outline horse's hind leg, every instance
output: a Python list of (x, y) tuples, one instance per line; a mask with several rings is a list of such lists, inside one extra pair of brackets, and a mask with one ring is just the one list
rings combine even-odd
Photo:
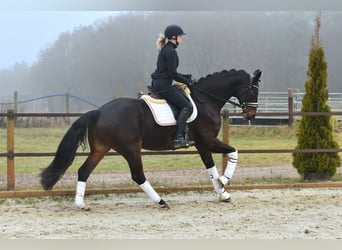
[(75, 205), (79, 208), (84, 209), (88, 209), (86, 205), (85, 206), (84, 197), (86, 188), (86, 184), (87, 180), (88, 179), (90, 174), (101, 160), (102, 160), (106, 152), (107, 151), (103, 152), (91, 152), (87, 159), (78, 170), (78, 177), (76, 193), (75, 198)]
[(137, 152), (131, 152), (124, 154), (123, 155), (127, 161), (129, 165), (132, 179), (137, 183), (140, 187), (151, 199), (153, 201), (157, 203), (163, 208), (170, 208), (168, 204), (163, 200), (146, 179), (145, 175), (144, 174), (142, 162), (141, 158), (141, 154), (140, 150)]

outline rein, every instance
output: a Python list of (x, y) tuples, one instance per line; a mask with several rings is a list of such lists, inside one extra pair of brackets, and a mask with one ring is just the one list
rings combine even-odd
[[(233, 105), (244, 109), (245, 107), (250, 106), (248, 107), (253, 107), (257, 108), (258, 106), (258, 102), (248, 102), (246, 101), (242, 104), (239, 103), (234, 101), (228, 100), (226, 100), (222, 98), (212, 94), (208, 93), (204, 90), (200, 88), (199, 88), (195, 85), (193, 85), (191, 86), (200, 92), (217, 100), (221, 102), (227, 103), (225, 102), (227, 102)], [(250, 90), (253, 86), (254, 87), (258, 89), (259, 89), (259, 87), (254, 85), (250, 85), (247, 89), (247, 96), (250, 92)]]
[[(190, 86), (193, 88), (194, 88), (200, 92), (219, 101), (221, 102), (225, 102), (224, 103), (228, 101), (224, 99), (215, 95), (208, 93), (204, 90), (198, 87), (195, 84)], [(200, 101), (203, 102), (205, 101)]]

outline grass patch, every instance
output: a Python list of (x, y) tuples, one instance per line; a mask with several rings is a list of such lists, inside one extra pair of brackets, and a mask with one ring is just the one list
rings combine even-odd
[(338, 182), (342, 182), (342, 174), (336, 174), (332, 177), (331, 181)]
[[(286, 126), (272, 127), (246, 126), (240, 127), (231, 126), (230, 133), (229, 144), (235, 147), (239, 150), (248, 149), (290, 149), (295, 148), (297, 141), (296, 135), (297, 131), (297, 125), (291, 128)], [(15, 128), (15, 153), (26, 153), (41, 152), (48, 153), (55, 152), (60, 141), (69, 127), (52, 127), (48, 128)], [(184, 168), (205, 168), (198, 154), (193, 155), (167, 155), (143, 156), (144, 170), (150, 170)], [(288, 153), (280, 153), (278, 154), (239, 154), (239, 167), (248, 166), (266, 166), (288, 164), (292, 164), (292, 155)], [(15, 169), (16, 173), (39, 173), (42, 169), (49, 165), (54, 157), (15, 157)], [(124, 158), (120, 156), (106, 156), (97, 166), (96, 171), (128, 171), (128, 165)], [(68, 171), (77, 171), (81, 164), (85, 161), (86, 157), (76, 157), (74, 162)], [(6, 157), (0, 157), (0, 173), (6, 173)], [(6, 153), (6, 139), (0, 140), (0, 153)], [(222, 155), (216, 153), (213, 158), (219, 168), (221, 165)], [(342, 133), (336, 131), (335, 135), (337, 141), (342, 141)], [(6, 129), (0, 129), (0, 138), (6, 138)], [(223, 138), (220, 134), (217, 138)], [(193, 147), (188, 150), (196, 150)]]
[(231, 184), (234, 185), (253, 185), (272, 184), (295, 184), (301, 182), (300, 178), (292, 178), (277, 176), (279, 177), (263, 177), (259, 178), (247, 177), (240, 180), (232, 180)]

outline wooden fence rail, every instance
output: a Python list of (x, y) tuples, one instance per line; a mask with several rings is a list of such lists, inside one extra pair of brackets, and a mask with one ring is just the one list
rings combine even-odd
[[(17, 157), (47, 157), (54, 156), (56, 152), (50, 153), (42, 153), (38, 152), (26, 153), (15, 153), (14, 137), (15, 119), (17, 117), (78, 117), (84, 113), (16, 113), (12, 110), (10, 110), (6, 113), (0, 113), (0, 117), (7, 117), (7, 153), (0, 153), (0, 157), (7, 157), (7, 190), (15, 190), (15, 170), (14, 159)], [(298, 153), (319, 153), (342, 152), (342, 149), (270, 149), (250, 150), (239, 150), (239, 153), (245, 154), (246, 153)], [(291, 116), (333, 116), (342, 115), (342, 112), (275, 112), (269, 113), (263, 112), (256, 115), (269, 116), (277, 116), (282, 115)], [(228, 110), (223, 110), (221, 114), (222, 116), (222, 134), (223, 136), (222, 141), (229, 144), (229, 116), (241, 116), (241, 114), (233, 113), (235, 114), (229, 114)], [(181, 150), (177, 151), (145, 151), (141, 153), (144, 155), (162, 155), (197, 154), (197, 151), (188, 151)], [(222, 155), (222, 170), (225, 166), (228, 159), (226, 155)], [(76, 156), (87, 156), (89, 153), (77, 153)], [(106, 155), (120, 155), (116, 152), (110, 152)]]

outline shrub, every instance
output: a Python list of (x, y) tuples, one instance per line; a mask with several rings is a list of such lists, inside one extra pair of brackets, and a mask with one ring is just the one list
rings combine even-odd
[[(312, 43), (309, 58), (308, 72), (307, 70), (308, 79), (305, 84), (305, 88), (306, 92), (302, 101), (302, 108), (301, 112), (330, 112), (330, 108), (327, 104), (328, 95), (327, 86), (327, 63), (324, 58), (324, 51), (318, 39), (312, 38)], [(333, 136), (333, 128), (330, 116), (303, 116), (300, 123), (297, 137), (298, 141), (296, 149), (327, 149), (338, 148), (338, 145)], [(303, 176), (304, 180), (330, 180), (336, 172), (336, 168), (341, 165), (341, 160), (337, 152), (331, 153), (293, 153), (293, 165), (297, 170), (299, 174)]]

